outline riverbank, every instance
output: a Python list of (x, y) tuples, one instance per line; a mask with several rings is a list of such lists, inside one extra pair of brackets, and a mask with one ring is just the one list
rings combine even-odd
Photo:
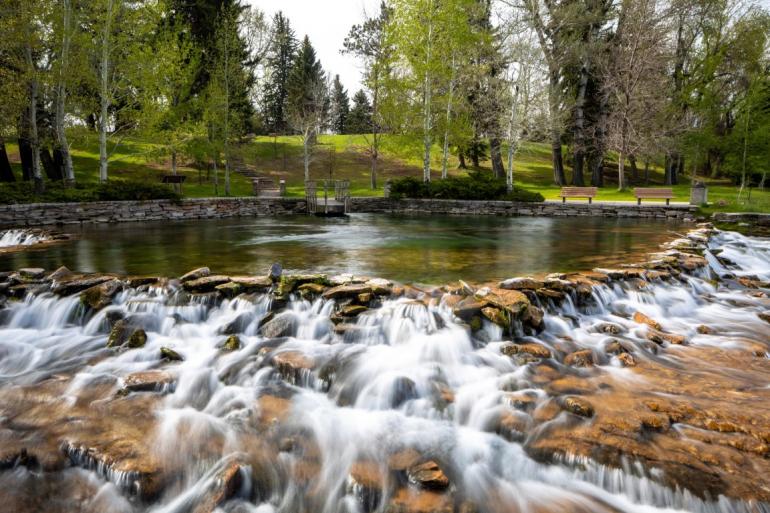
[[(619, 268), (472, 285), (462, 282), (422, 289), (386, 280), (351, 276), (216, 276), (203, 267), (178, 278), (77, 275), (63, 268), (51, 273), (33, 268), (0, 274), (0, 295), (8, 298), (0, 314), (0, 335), (25, 351), (7, 348), (0, 369), (3, 438), (0, 451), (8, 465), (37, 469), (50, 482), (59, 482), (67, 465), (82, 467), (117, 485), (108, 495), (114, 508), (139, 495), (134, 511), (162, 502), (192, 500), (208, 513), (222, 503), (288, 501), (294, 511), (339, 501), (400, 511), (505, 511), (517, 504), (537, 505), (544, 512), (584, 507), (591, 511), (634, 511), (633, 505), (707, 512), (722, 507), (741, 512), (765, 508), (770, 498), (768, 447), (770, 440), (770, 394), (767, 367), (770, 276), (752, 263), (770, 261), (770, 247), (703, 226), (636, 263)], [(34, 477), (3, 472), (0, 477), (6, 485)], [(51, 490), (65, 498), (71, 487)]]
[[(305, 200), (284, 198), (205, 198), (199, 199), (112, 202), (0, 205), (0, 227), (38, 227), (53, 225), (130, 222), (241, 217), (274, 216), (307, 213)], [(697, 209), (688, 205), (680, 204), (667, 205), (651, 203), (638, 206), (632, 203), (612, 203), (600, 204), (547, 202), (543, 203), (518, 203), (498, 201), (435, 200), (372, 198), (351, 198), (351, 211), (358, 213), (384, 213), (460, 215), (474, 215), (580, 217), (653, 218), (693, 222)]]

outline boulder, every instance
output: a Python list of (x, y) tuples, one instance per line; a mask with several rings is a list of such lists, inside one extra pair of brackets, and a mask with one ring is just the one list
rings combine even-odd
[(393, 283), (387, 280), (379, 278), (375, 278), (365, 282), (365, 285), (371, 288), (372, 293), (378, 295), (383, 296), (387, 296), (391, 295)]
[(634, 358), (631, 354), (627, 353), (622, 353), (618, 355), (617, 356), (618, 359), (624, 367), (632, 367), (636, 366), (636, 362)]
[(298, 351), (291, 350), (279, 352), (272, 357), (272, 365), (285, 380), (290, 383), (296, 385), (302, 384), (312, 371), (315, 364), (314, 360), (310, 357)]
[(222, 347), (222, 351), (231, 352), (236, 351), (240, 349), (242, 345), (240, 339), (237, 335), (230, 335), (226, 340)]
[(134, 288), (145, 286), (157, 285), (162, 281), (161, 278), (152, 276), (130, 276), (125, 279), (125, 282), (129, 287)]
[(523, 344), (506, 344), (501, 349), (502, 353), (508, 356), (512, 356), (522, 354), (527, 354), (539, 358), (550, 358), (552, 355), (550, 350), (546, 347), (537, 343), (527, 343)]
[(297, 291), (304, 297), (311, 297), (318, 296), (322, 295), (326, 288), (324, 285), (316, 283), (306, 283), (297, 287)]
[(111, 304), (113, 298), (123, 287), (122, 282), (116, 279), (113, 279), (85, 290), (81, 294), (80, 298), (82, 303), (88, 306), (94, 310), (99, 310)]
[(199, 495), (194, 502), (194, 506), (188, 511), (191, 513), (213, 513), (216, 511), (221, 511), (219, 507), (237, 494), (243, 483), (243, 475), (241, 471), (241, 465), (237, 457), (230, 457), (218, 465), (211, 474), (204, 477), (207, 483), (207, 487), (201, 491)]
[(325, 286), (330, 284), (327, 275), (321, 274), (299, 274), (295, 275), (286, 275), (282, 276), (276, 295), (287, 295), (295, 291), (302, 285), (312, 283)]
[(363, 284), (350, 284), (348, 285), (342, 285), (331, 288), (325, 291), (323, 294), (323, 299), (333, 299), (354, 298), (361, 294), (372, 293), (372, 289), (370, 286)]
[(472, 319), (481, 315), (481, 310), (485, 307), (485, 303), (481, 301), (478, 301), (470, 297), (466, 297), (458, 302), (453, 309), (453, 312), (455, 316), (466, 322), (470, 322)]
[(190, 292), (197, 293), (203, 293), (215, 291), (218, 286), (223, 285), (230, 282), (230, 278), (227, 276), (218, 275), (214, 276), (208, 276), (184, 282), (183, 285), (184, 289)]
[(605, 322), (599, 324), (595, 327), (596, 331), (610, 335), (618, 335), (625, 332), (626, 330), (624, 327), (618, 324)]
[(659, 322), (652, 319), (646, 315), (640, 312), (636, 312), (633, 316), (634, 321), (640, 324), (644, 324), (651, 328), (655, 330), (661, 330), (662, 328)]
[(590, 367), (594, 365), (593, 353), (590, 349), (586, 349), (571, 353), (565, 357), (564, 362), (567, 365), (575, 367)]
[(207, 267), (202, 267), (197, 269), (196, 269), (189, 272), (180, 277), (180, 282), (185, 283), (190, 281), (194, 281), (211, 275), (211, 270)]
[(410, 482), (426, 489), (439, 490), (443, 490), (449, 487), (449, 480), (436, 462), (432, 460), (415, 465), (407, 469), (407, 475)]
[(341, 317), (351, 318), (352, 317), (356, 317), (363, 313), (368, 311), (369, 309), (368, 307), (360, 305), (349, 305), (340, 309), (338, 313)]
[(543, 327), (544, 313), (543, 309), (533, 305), (530, 305), (524, 315), (524, 320), (528, 322), (529, 325), (538, 330)]
[(770, 310), (769, 310), (762, 312), (758, 313), (758, 317), (766, 322), (770, 323)]
[(264, 323), (260, 328), (260, 332), (264, 338), (277, 338), (291, 336), (295, 333), (296, 327), (296, 323), (294, 319), (291, 315), (279, 315)]
[(266, 291), (272, 287), (272, 282), (269, 277), (232, 276), (229, 280), (234, 284), (240, 286), (243, 292), (255, 292)]
[(182, 361), (185, 359), (178, 352), (170, 348), (166, 347), (160, 347), (160, 353), (161, 359), (172, 361)]
[(711, 335), (715, 333), (714, 329), (708, 326), (704, 325), (699, 325), (696, 329), (697, 333), (701, 334), (702, 335)]
[(520, 317), (530, 307), (530, 302), (526, 295), (518, 291), (496, 288), (487, 288), (477, 291), (475, 297), (477, 301), (505, 310), (515, 318)]
[(283, 269), (281, 263), (273, 263), (268, 271), (268, 275), (267, 277), (271, 282), (276, 283), (281, 279), (283, 273)]
[(23, 268), (18, 271), (19, 276), (23, 279), (28, 280), (33, 280), (42, 279), (45, 274), (45, 269), (39, 268)]
[(484, 317), (495, 324), (505, 329), (509, 329), (511, 325), (511, 320), (509, 315), (507, 311), (502, 310), (498, 308), (488, 306), (482, 308), (481, 312)]
[(123, 379), (123, 389), (130, 392), (149, 391), (160, 391), (173, 384), (175, 380), (174, 376), (168, 372), (157, 370), (146, 371), (131, 373)]
[(528, 277), (518, 277), (503, 281), (499, 285), (500, 289), (517, 290), (536, 290), (544, 287), (545, 285), (543, 281)]
[(230, 299), (234, 298), (240, 294), (241, 294), (243, 290), (241, 286), (235, 283), (231, 282), (226, 283), (222, 284), (215, 287), (215, 291), (220, 293), (224, 297)]
[(47, 280), (52, 281), (60, 281), (65, 280), (72, 277), (74, 273), (64, 266), (61, 266), (46, 277)]
[(97, 275), (95, 276), (75, 276), (56, 282), (52, 288), (52, 292), (61, 296), (69, 296), (86, 290), (95, 286), (116, 279), (113, 276)]
[(665, 332), (651, 328), (648, 328), (646, 336), (647, 339), (657, 344), (661, 345), (666, 342), (675, 345), (682, 345), (686, 343), (686, 337), (681, 335), (673, 334)]
[(138, 329), (131, 334), (126, 343), (127, 347), (132, 348), (141, 348), (145, 346), (147, 341), (147, 337), (146, 332), (142, 329)]

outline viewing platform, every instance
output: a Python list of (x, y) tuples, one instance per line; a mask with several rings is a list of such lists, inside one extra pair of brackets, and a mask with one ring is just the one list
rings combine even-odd
[(346, 180), (322, 180), (318, 182), (314, 181), (309, 181), (305, 183), (305, 189), (308, 214), (324, 217), (342, 217), (350, 214), (350, 182)]

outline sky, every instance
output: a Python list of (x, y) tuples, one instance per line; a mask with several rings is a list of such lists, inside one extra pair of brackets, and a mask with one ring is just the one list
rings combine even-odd
[(366, 13), (370, 16), (376, 15), (379, 8), (380, 0), (248, 0), (251, 4), (261, 9), (270, 18), (280, 10), (288, 17), (298, 39), (302, 39), (307, 33), (325, 70), (333, 75), (338, 73), (342, 82), (349, 91), (351, 97), (361, 86), (361, 68), (353, 56), (340, 54), (344, 39), (352, 25), (363, 22)]

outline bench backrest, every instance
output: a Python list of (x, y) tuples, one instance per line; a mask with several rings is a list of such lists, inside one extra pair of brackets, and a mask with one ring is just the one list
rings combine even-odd
[(640, 198), (665, 199), (670, 199), (674, 198), (673, 189), (671, 188), (635, 188), (634, 191), (635, 197)]
[(560, 197), (595, 197), (597, 194), (597, 187), (562, 187)]
[(275, 182), (272, 178), (256, 178), (252, 180), (255, 186), (262, 190), (279, 189)]
[(161, 180), (163, 184), (180, 184), (185, 182), (187, 176), (181, 175), (164, 175)]

